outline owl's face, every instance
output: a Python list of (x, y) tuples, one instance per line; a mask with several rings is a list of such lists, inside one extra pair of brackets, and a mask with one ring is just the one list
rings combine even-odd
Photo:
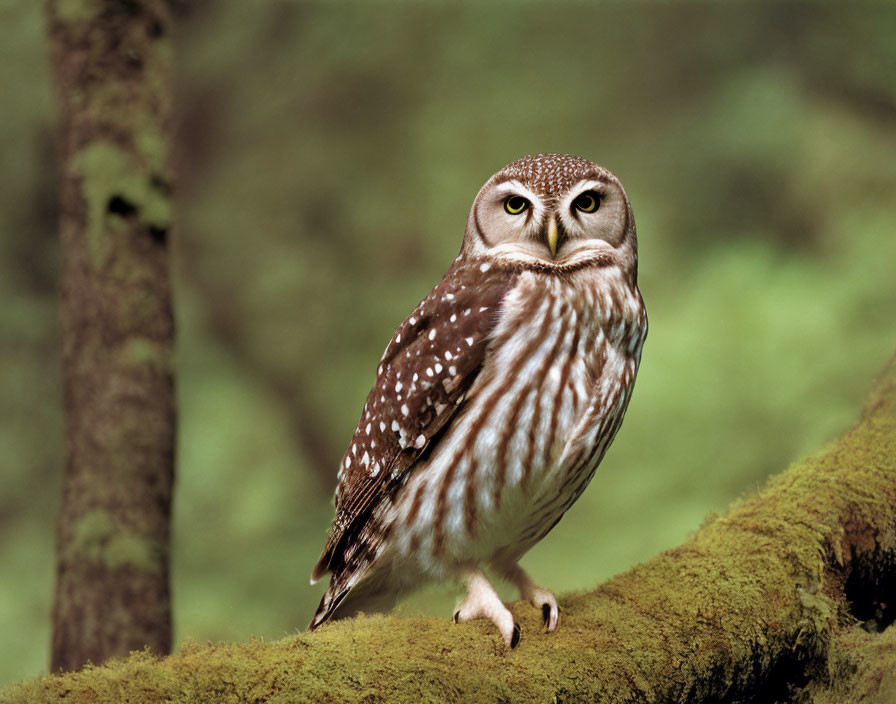
[(543, 269), (568, 270), (595, 262), (614, 263), (624, 270), (632, 269), (637, 263), (636, 235), (634, 221), (625, 192), (615, 176), (595, 163), (577, 157), (550, 154), (524, 158), (510, 164), (492, 177), (483, 187), (474, 202), (467, 224), (462, 252), (474, 256), (496, 258), (502, 262)]

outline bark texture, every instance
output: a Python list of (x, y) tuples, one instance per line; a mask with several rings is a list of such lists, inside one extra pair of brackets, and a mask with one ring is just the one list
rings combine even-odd
[(169, 156), (171, 108), (170, 7), (160, 0), (49, 0), (47, 14), (59, 108), (62, 271), (61, 290), (65, 431), (65, 471), (62, 507), (58, 524), (57, 580), (53, 618), (51, 669), (72, 670), (147, 646), (152, 653), (170, 652), (169, 521), (173, 479), (175, 412), (172, 363), (173, 333), (168, 241), (172, 223)]
[(445, 619), (374, 616), (339, 622), (276, 642), (205, 646), (187, 643), (177, 655), (162, 659), (143, 652), (105, 666), (26, 682), (0, 693), (18, 702), (51, 702), (64, 695), (67, 702), (296, 702), (696, 702), (892, 703), (896, 698), (896, 631), (893, 598), (896, 588), (896, 357), (875, 385), (858, 423), (836, 443), (775, 477), (760, 492), (736, 503), (725, 517), (710, 517), (691, 539), (587, 593), (562, 597), (563, 621), (557, 633), (541, 634), (539, 613), (523, 603), (513, 607), (522, 624), (523, 638), (517, 650), (506, 651), (490, 625), (478, 623), (455, 625)]

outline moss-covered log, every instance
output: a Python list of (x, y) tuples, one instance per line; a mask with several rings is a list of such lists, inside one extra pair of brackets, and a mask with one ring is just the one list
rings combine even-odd
[(185, 645), (177, 655), (161, 659), (145, 653), (77, 673), (50, 676), (8, 688), (2, 695), (16, 701), (118, 702), (221, 702), (578, 702), (893, 702), (896, 689), (896, 627), (891, 626), (896, 568), (896, 358), (877, 382), (856, 425), (831, 447), (792, 466), (756, 494), (736, 503), (725, 517), (711, 517), (690, 540), (588, 592), (563, 597), (564, 618), (558, 633), (540, 634), (539, 613), (523, 604), (514, 605), (525, 635), (516, 651), (506, 651), (488, 623), (455, 625), (442, 618), (361, 617), (274, 642), (207, 646)]
[(169, 233), (172, 225), (169, 156), (171, 121), (170, 10), (167, 0), (49, 0), (47, 14), (59, 106), (62, 273), (61, 290), (66, 463), (62, 507), (59, 519), (58, 569), (53, 619), (52, 668), (74, 669), (147, 646), (159, 654), (169, 652), (171, 637), (168, 561), (169, 520), (174, 461), (173, 322), (169, 268)]

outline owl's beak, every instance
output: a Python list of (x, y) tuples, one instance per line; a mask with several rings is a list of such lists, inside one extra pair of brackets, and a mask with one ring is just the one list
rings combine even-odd
[(559, 237), (558, 228), (555, 215), (551, 215), (549, 220), (547, 234), (547, 243), (553, 257), (556, 255)]

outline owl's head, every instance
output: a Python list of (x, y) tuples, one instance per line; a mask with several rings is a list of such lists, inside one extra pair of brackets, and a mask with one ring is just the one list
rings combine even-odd
[(604, 168), (583, 158), (565, 155), (542, 154), (535, 156), (528, 156), (513, 162), (497, 173), (483, 186), (473, 204), (467, 223), (462, 250), (468, 256), (495, 258), (500, 262), (544, 270), (568, 271), (592, 264), (617, 264), (623, 271), (634, 273), (637, 265), (637, 247), (635, 223), (627, 197), (618, 179)]

